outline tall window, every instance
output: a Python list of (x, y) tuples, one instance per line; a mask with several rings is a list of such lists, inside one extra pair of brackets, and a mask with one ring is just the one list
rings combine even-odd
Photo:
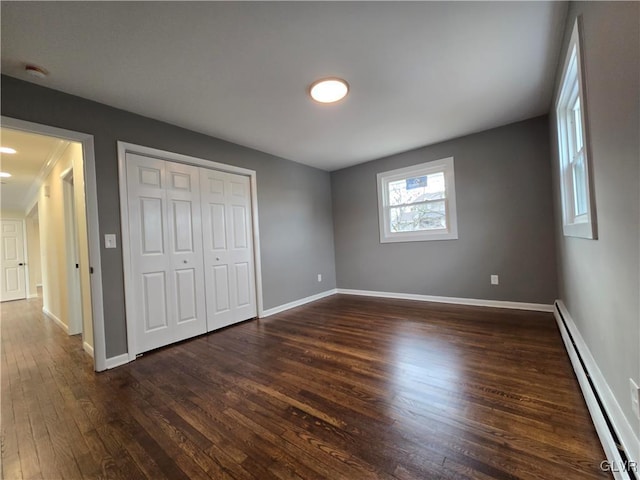
[(455, 185), (453, 157), (377, 174), (378, 184), (380, 239), (381, 243), (396, 242), (454, 239), (458, 238), (455, 198)]
[(584, 91), (579, 34), (579, 24), (576, 20), (568, 48), (556, 106), (562, 199), (563, 217), (563, 230), (565, 235), (587, 238), (596, 238), (595, 217), (594, 204), (590, 186), (590, 171), (587, 150)]

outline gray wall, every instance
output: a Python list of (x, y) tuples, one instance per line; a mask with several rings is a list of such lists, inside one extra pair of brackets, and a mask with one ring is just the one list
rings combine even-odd
[[(631, 409), (628, 378), (640, 379), (640, 315), (639, 302), (640, 190), (639, 111), (640, 107), (639, 28), (640, 3), (585, 2), (570, 4), (561, 58), (563, 62), (568, 41), (577, 14), (583, 15), (583, 60), (586, 70), (586, 95), (598, 230), (598, 240), (563, 237), (562, 232), (555, 114), (550, 123), (554, 175), (559, 287), (560, 295), (630, 424), (639, 436), (639, 424)], [(560, 64), (557, 74), (557, 84), (562, 73)]]
[[(2, 75), (2, 115), (94, 135), (100, 234), (117, 233), (120, 238), (120, 222), (116, 141), (120, 140), (175, 152), (251, 169), (257, 171), (257, 182), (264, 296), (264, 307), (269, 308), (335, 288), (334, 255), (331, 210), (330, 178), (328, 173), (217, 139), (70, 95), (44, 88)], [(102, 276), (104, 290), (106, 350), (108, 359), (127, 351), (124, 299), (122, 249), (107, 250), (101, 246)], [(317, 273), (323, 273), (323, 283), (317, 283)]]
[[(339, 288), (551, 304), (557, 296), (556, 282), (548, 118), (544, 116), (332, 172), (331, 178), (332, 186), (337, 282)], [(454, 156), (459, 239), (451, 240), (381, 244), (379, 240), (376, 173), (443, 158)], [(500, 275), (500, 286), (490, 286), (490, 274)]]

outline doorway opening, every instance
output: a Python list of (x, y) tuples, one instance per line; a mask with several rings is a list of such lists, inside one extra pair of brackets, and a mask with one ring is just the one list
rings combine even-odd
[(27, 290), (27, 298), (34, 298), (38, 297), (42, 298), (42, 272), (40, 230), (38, 208), (37, 202), (27, 214), (25, 221), (26, 244), (28, 263), (26, 270), (27, 274), (26, 284)]
[(101, 281), (93, 136), (9, 118), (2, 117), (2, 146), (13, 148), (17, 153), (2, 157), (2, 170), (12, 174), (2, 190), (2, 218), (11, 216), (21, 222), (25, 238), (23, 254), (25, 294), (22, 298), (31, 298), (42, 295), (42, 312), (70, 335), (82, 335), (82, 347), (93, 359), (95, 371), (107, 369), (105, 352)]
[[(61, 173), (63, 196), (64, 233), (66, 252), (64, 263), (64, 268), (67, 273), (67, 280), (66, 284), (68, 308), (68, 329), (70, 335), (84, 334), (83, 323), (83, 294), (90, 294), (90, 288), (88, 284), (83, 287), (81, 271), (88, 268), (88, 259), (81, 257), (79, 245), (86, 242), (86, 228), (79, 229), (78, 212), (76, 206), (76, 191), (74, 183), (74, 175), (73, 166)], [(83, 345), (87, 344), (92, 349), (92, 339), (83, 339)], [(80, 205), (81, 210), (85, 205)]]

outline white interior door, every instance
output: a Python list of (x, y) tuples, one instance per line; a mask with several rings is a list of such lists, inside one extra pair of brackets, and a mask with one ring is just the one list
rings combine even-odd
[(127, 180), (133, 298), (127, 299), (134, 302), (136, 318), (129, 320), (135, 323), (136, 354), (206, 332), (206, 319), (202, 243), (199, 183), (198, 168), (127, 153)]
[(186, 339), (206, 332), (206, 312), (202, 239), (202, 228), (198, 169), (191, 166), (165, 161), (167, 182), (166, 186), (167, 198), (170, 254), (169, 258), (173, 279), (170, 285), (174, 297), (176, 318), (176, 328), (175, 341)]
[(0, 220), (0, 246), (1, 250), (0, 255), (1, 264), (0, 291), (0, 301), (5, 301), (22, 299), (26, 298), (25, 268), (24, 265), (24, 247), (23, 224), (22, 220)]
[(254, 265), (250, 182), (249, 177), (200, 168), (200, 187), (202, 198), (205, 278), (206, 276), (207, 327), (209, 331), (255, 317), (257, 313), (255, 289), (255, 270)]
[(68, 309), (69, 314), (68, 323), (68, 330), (69, 335), (74, 335), (82, 333), (83, 325), (82, 310), (82, 298), (80, 278), (76, 215), (73, 178), (73, 170), (64, 175), (62, 179), (64, 207), (66, 258), (65, 258), (67, 277), (67, 287)]

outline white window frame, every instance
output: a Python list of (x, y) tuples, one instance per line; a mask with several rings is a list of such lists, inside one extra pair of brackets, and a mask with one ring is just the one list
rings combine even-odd
[[(556, 114), (558, 138), (558, 151), (563, 220), (563, 232), (565, 236), (593, 239), (597, 238), (595, 207), (592, 184), (592, 174), (590, 160), (589, 137), (587, 127), (587, 116), (584, 90), (584, 73), (580, 40), (581, 32), (579, 17), (574, 25), (568, 47), (556, 103)], [(586, 212), (577, 212), (577, 191), (579, 187), (586, 192)], [(580, 185), (576, 184), (574, 173), (576, 165), (582, 161), (584, 168), (584, 178)], [(571, 109), (579, 100), (580, 114), (578, 128), (574, 128), (576, 118)], [(576, 137), (576, 132), (582, 136), (580, 143)]]
[[(377, 174), (380, 243), (442, 240), (458, 239), (454, 167), (454, 161), (453, 157), (446, 158)], [(443, 171), (445, 180), (445, 210), (447, 228), (417, 231), (413, 232), (390, 232), (390, 208), (388, 194), (388, 186), (390, 182), (405, 179), (433, 174)]]

